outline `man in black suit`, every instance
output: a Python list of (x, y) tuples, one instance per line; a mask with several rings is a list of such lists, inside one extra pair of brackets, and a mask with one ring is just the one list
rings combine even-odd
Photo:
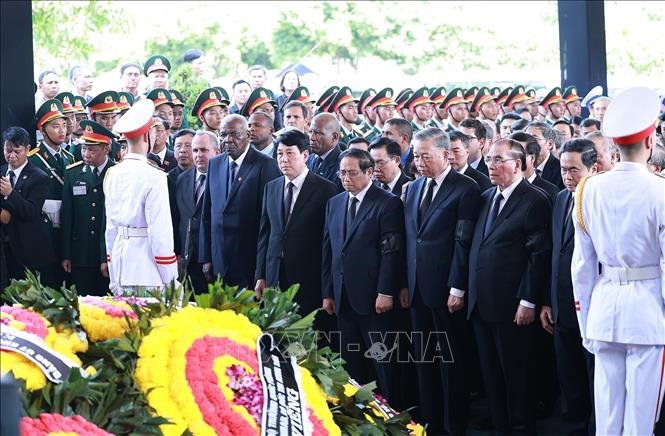
[(552, 206), (554, 201), (560, 190), (559, 187), (547, 181), (536, 172), (535, 164), (540, 154), (541, 148), (536, 138), (529, 134), (522, 132), (515, 132), (508, 137), (517, 141), (524, 147), (526, 155), (526, 168), (524, 171), (524, 178), (534, 186), (540, 188), (548, 197)]
[(489, 177), (479, 171), (468, 165), (469, 149), (469, 137), (463, 133), (457, 130), (449, 132), (450, 143), (449, 158), (448, 160), (450, 165), (459, 173), (463, 174), (472, 179), (479, 185), (481, 193), (492, 187)]
[(219, 141), (216, 135), (209, 131), (197, 131), (190, 139), (190, 134), (178, 136), (176, 140), (176, 150), (180, 141), (185, 141), (188, 137), (191, 142), (190, 148), (193, 159), (194, 166), (181, 173), (176, 180), (174, 191), (174, 198), (177, 221), (175, 250), (179, 263), (179, 274), (181, 281), (185, 273), (190, 278), (193, 289), (196, 293), (202, 293), (207, 291), (207, 281), (203, 273), (198, 251), (200, 225), (209, 159), (220, 153)]
[(413, 179), (414, 175), (412, 167), (413, 163), (413, 154), (411, 148), (411, 142), (413, 135), (413, 127), (410, 121), (400, 118), (389, 118), (384, 124), (381, 136), (395, 141), (400, 146), (400, 169), (409, 177)]
[(280, 173), (276, 161), (249, 146), (249, 133), (246, 119), (240, 115), (234, 114), (224, 118), (219, 136), (221, 140), (224, 152), (209, 161), (205, 190), (199, 243), (200, 247), (200, 261), (207, 279), (212, 280), (214, 276), (220, 275), (225, 283), (242, 287), (253, 288), (256, 265), (256, 251), (261, 215), (262, 198), (266, 183), (278, 177)]
[(491, 414), (496, 430), (500, 432), (535, 432), (535, 421), (530, 398), (529, 367), (533, 351), (533, 322), (535, 318), (535, 305), (541, 301), (541, 292), (546, 285), (550, 255), (550, 208), (546, 196), (533, 188), (522, 176), (522, 169), (525, 164), (524, 148), (518, 142), (510, 139), (502, 139), (493, 144), (486, 157), (491, 181), (498, 188), (486, 191), (482, 196), (479, 218), (475, 226), (469, 261), (468, 317), (472, 320)]
[(486, 141), (487, 133), (485, 125), (479, 120), (471, 118), (466, 118), (460, 122), (459, 131), (465, 134), (468, 138), (468, 147), (469, 155), (467, 160), (470, 166), (488, 177), (488, 168), (483, 158), (483, 150), (486, 145)]
[(339, 163), (341, 150), (339, 145), (339, 141), (341, 137), (340, 125), (336, 118), (330, 113), (322, 113), (317, 115), (313, 118), (308, 132), (310, 141), (311, 153), (307, 162), (307, 167), (316, 174), (336, 184), (339, 192), (343, 191), (341, 181), (337, 173), (339, 169)]
[(344, 151), (341, 155), (339, 174), (346, 191), (331, 198), (327, 203), (322, 250), (322, 285), (323, 307), (328, 314), (337, 314), (342, 358), (346, 361), (349, 374), (361, 384), (376, 379), (381, 394), (390, 401), (397, 393), (391, 385), (392, 375), (391, 360), (397, 338), (387, 333), (395, 331), (393, 307), (397, 299), (404, 263), (404, 232), (403, 207), (400, 199), (376, 186), (372, 181), (374, 162), (367, 151), (355, 148)]
[[(9, 127), (3, 134), (4, 157), (7, 163), (0, 168), (0, 203), (2, 218), (3, 247), (6, 255), (8, 279), (21, 279), (25, 277), (25, 267), (36, 273), (45, 267), (51, 270), (60, 269), (54, 248), (42, 224), (42, 209), (49, 187), (49, 176), (27, 160), (29, 146), (29, 135), (26, 130), (20, 127)], [(49, 286), (58, 286), (62, 283), (43, 283)]]
[[(300, 306), (300, 313), (304, 316), (313, 311), (321, 308), (321, 255), (326, 202), (337, 193), (337, 187), (331, 182), (309, 171), (306, 164), (309, 153), (309, 137), (295, 128), (284, 132), (278, 136), (277, 161), (283, 176), (270, 182), (266, 185), (263, 201), (260, 232), (258, 241), (255, 279), (256, 283), (254, 289), (260, 297), (265, 287), (277, 287), (284, 290), (297, 283), (301, 286), (295, 298)], [(333, 318), (318, 312), (314, 325), (315, 329), (327, 335), (335, 328)]]
[(167, 173), (167, 182), (169, 193), (169, 197), (174, 237), (174, 247), (176, 255), (183, 250), (180, 244), (178, 233), (179, 221), (179, 214), (177, 206), (176, 193), (176, 186), (178, 178), (181, 174), (194, 166), (192, 150), (192, 141), (196, 131), (188, 129), (180, 129), (173, 135), (174, 149), (174, 156), (178, 165)]
[(547, 124), (543, 122), (535, 121), (530, 122), (524, 131), (534, 137), (540, 146), (540, 154), (536, 160), (536, 172), (544, 179), (555, 185), (560, 189), (564, 189), (565, 187), (562, 180), (560, 170), (560, 162), (551, 152), (556, 149), (556, 131)]
[(398, 144), (394, 141), (385, 137), (376, 137), (367, 148), (375, 163), (374, 179), (379, 182), (381, 188), (390, 192), (401, 198), (403, 185), (411, 180), (400, 168), (400, 149)]
[[(402, 306), (411, 307), (412, 330), (416, 334), (415, 349), (420, 397), (419, 407), (422, 421), (429, 425), (428, 430), (435, 434), (446, 432), (455, 435), (465, 435), (468, 418), (468, 393), (466, 380), (465, 331), (464, 297), (468, 287), (468, 269), (469, 251), (480, 200), (480, 189), (473, 180), (456, 172), (448, 163), (450, 142), (447, 133), (437, 128), (426, 128), (414, 134), (414, 157), (419, 173), (423, 176), (407, 186), (404, 197), (405, 209), (408, 292), (403, 292), (400, 298)], [(424, 347), (429, 339), (431, 350)], [(438, 332), (435, 338), (430, 337), (433, 332)], [(420, 337), (424, 343), (417, 343)]]
[(575, 190), (581, 179), (595, 173), (597, 169), (597, 153), (591, 140), (585, 139), (574, 139), (564, 144), (561, 155), (561, 172), (566, 188), (559, 193), (556, 199), (552, 219), (552, 259), (551, 290), (545, 297), (540, 314), (540, 320), (544, 329), (554, 336), (555, 354), (562, 400), (562, 416), (567, 428), (563, 429), (569, 434), (594, 434), (593, 421), (593, 355), (583, 347), (575, 307), (571, 274), (571, 264), (574, 246), (574, 229), (572, 218)]
[(169, 122), (159, 117), (155, 116), (153, 119), (156, 133), (155, 142), (148, 154), (148, 158), (154, 162), (167, 173), (178, 166), (174, 153), (166, 147), (169, 139), (169, 130), (170, 126)]

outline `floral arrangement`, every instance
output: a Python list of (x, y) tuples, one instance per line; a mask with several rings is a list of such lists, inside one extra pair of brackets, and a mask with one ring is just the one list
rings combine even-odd
[[(52, 326), (48, 320), (41, 315), (30, 310), (16, 306), (1, 306), (0, 311), (0, 321), (2, 325), (20, 331), (32, 334), (41, 340), (46, 346), (62, 355), (78, 365), (82, 364), (76, 353), (84, 351), (89, 347), (86, 339), (68, 329), (64, 329), (59, 332)], [(0, 369), (2, 373), (12, 372), (15, 377), (25, 381), (28, 390), (38, 390), (46, 385), (46, 377), (36, 364), (21, 354), (10, 351), (0, 351)]]
[(20, 420), (20, 431), (21, 435), (38, 436), (58, 435), (105, 436), (113, 436), (112, 433), (108, 433), (82, 417), (77, 415), (67, 417), (59, 414), (54, 414), (42, 413), (36, 418), (25, 417)]
[[(2, 373), (11, 372), (18, 378), (22, 397), (22, 434), (41, 434), (37, 428), (47, 428), (46, 423), (63, 424), (48, 432), (63, 434), (92, 434), (241, 435), (260, 434), (263, 416), (264, 396), (257, 341), (266, 332), (272, 336), (281, 356), (290, 356), (302, 398), (305, 435), (341, 435), (423, 434), (422, 428), (411, 422), (407, 412), (385, 414), (386, 404), (379, 408), (373, 385), (351, 386), (340, 356), (327, 348), (319, 349), (312, 324), (315, 313), (302, 317), (294, 300), (297, 285), (285, 291), (266, 289), (261, 301), (256, 301), (254, 291), (225, 286), (219, 281), (210, 286), (208, 293), (196, 296), (195, 305), (188, 302), (192, 296), (186, 289), (169, 288), (162, 294), (152, 292), (147, 300), (111, 297), (78, 297), (74, 288), (51, 289), (41, 285), (38, 276), (29, 274), (26, 280), (13, 282), (3, 293), (3, 299), (14, 306), (2, 306), (2, 324), (37, 335), (49, 347), (66, 355), (79, 365), (89, 367), (88, 376), (73, 370), (61, 384), (54, 384), (32, 373), (21, 375), (21, 369), (32, 363), (2, 356)], [(64, 422), (95, 425), (88, 430), (74, 426), (65, 427)]]
[(112, 339), (118, 339), (123, 337), (133, 323), (137, 321), (138, 317), (134, 312), (130, 303), (140, 305), (142, 304), (141, 300), (118, 296), (114, 297), (103, 297), (87, 296), (79, 298), (80, 318), (82, 326), (91, 341), (96, 342)]

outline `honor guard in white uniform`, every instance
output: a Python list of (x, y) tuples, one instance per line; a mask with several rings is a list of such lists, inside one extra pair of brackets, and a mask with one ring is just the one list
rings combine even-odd
[(594, 389), (597, 435), (652, 435), (663, 397), (665, 370), (664, 346), (665, 342), (665, 179), (648, 171), (646, 164), (655, 145), (655, 123), (661, 105), (656, 94), (647, 88), (638, 87), (625, 90), (613, 99), (606, 112), (602, 131), (619, 146), (621, 160), (611, 172), (600, 173), (582, 180), (576, 189), (575, 210), (575, 241), (571, 272), (577, 313), (584, 346), (595, 355), (595, 376)]
[(136, 292), (139, 288), (154, 289), (162, 289), (178, 277), (177, 262), (175, 253), (166, 174), (148, 163), (146, 156), (154, 139), (155, 133), (151, 128), (154, 105), (152, 101), (146, 99), (136, 102), (115, 125), (114, 130), (127, 138), (128, 151), (121, 163), (109, 169), (104, 181), (106, 216), (106, 229), (105, 233), (109, 274), (111, 291), (117, 294)]

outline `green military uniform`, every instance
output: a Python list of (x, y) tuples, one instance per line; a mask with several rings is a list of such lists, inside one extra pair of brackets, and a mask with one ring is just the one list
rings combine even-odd
[[(107, 170), (115, 164), (108, 158), (100, 172), (98, 167), (92, 167), (81, 161), (68, 166), (65, 172), (65, 179), (62, 202), (62, 258), (70, 260), (72, 279), (80, 295), (107, 295), (109, 287), (109, 280), (100, 274), (100, 265), (106, 262), (106, 252), (104, 236), (105, 219), (104, 204), (103, 180)], [(88, 146), (103, 146), (109, 144), (115, 135), (94, 121), (83, 120), (81, 124), (85, 132), (80, 140)]]
[(277, 110), (277, 106), (273, 93), (269, 89), (260, 87), (252, 91), (246, 102), (238, 113), (248, 119), (256, 109), (266, 103), (270, 103)]
[[(118, 92), (110, 90), (112, 91), (105, 91), (99, 94), (87, 103), (87, 106), (92, 114), (107, 114), (109, 113), (118, 114), (120, 111), (118, 104), (120, 100), (120, 96)], [(109, 157), (117, 162), (121, 160), (121, 153), (120, 144), (114, 139), (111, 143), (109, 151)]]
[(358, 112), (361, 116), (363, 120), (361, 125), (361, 129), (364, 133), (366, 139), (371, 142), (375, 138), (379, 136), (376, 131), (367, 119), (365, 119), (365, 109), (369, 101), (376, 95), (376, 91), (372, 88), (367, 88), (369, 89), (364, 90), (360, 97), (358, 104)]
[(339, 89), (339, 86), (332, 86), (327, 88), (324, 92), (315, 103), (315, 106), (317, 106), (317, 110), (315, 114), (327, 112), (327, 108), (332, 99)]
[[(84, 114), (87, 119), (88, 113), (85, 107), (86, 102), (84, 97), (78, 96), (74, 96), (74, 101), (73, 106), (75, 110), (75, 115)], [(72, 134), (72, 140), (68, 151), (74, 156), (75, 161), (82, 161), (81, 149), (78, 140), (78, 136), (76, 139)]]
[[(429, 89), (426, 87), (421, 87), (415, 91), (414, 90), (402, 105), (407, 108), (413, 112), (415, 121), (417, 116), (416, 113), (416, 107), (420, 105), (431, 105), (436, 103), (431, 99)], [(414, 133), (422, 129), (422, 128), (437, 127), (437, 125), (431, 118), (423, 125), (425, 126), (421, 127), (413, 121), (411, 121), (412, 128)]]
[[(60, 260), (61, 250), (60, 214), (65, 167), (74, 162), (74, 157), (68, 152), (61, 148), (55, 153), (51, 153), (50, 149), (44, 142), (40, 142), (37, 146), (28, 152), (29, 161), (46, 173), (49, 177), (46, 200), (42, 209), (42, 222), (46, 234), (55, 250), (56, 256)], [(66, 118), (63, 112), (62, 103), (58, 100), (52, 99), (44, 102), (37, 111), (34, 120), (38, 129), (42, 131), (49, 122), (59, 118)], [(58, 263), (50, 267), (44, 268), (40, 271), (42, 283), (52, 286), (60, 287), (64, 278), (64, 274)]]

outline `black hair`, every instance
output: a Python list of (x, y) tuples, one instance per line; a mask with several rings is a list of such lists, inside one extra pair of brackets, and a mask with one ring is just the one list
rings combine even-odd
[(297, 107), (301, 108), (303, 117), (305, 119), (309, 116), (309, 112), (306, 105), (305, 104), (301, 102), (296, 100), (293, 100), (289, 102), (282, 108), (282, 112), (283, 112), (287, 109), (293, 107)]
[(486, 134), (487, 134), (485, 125), (479, 120), (471, 118), (466, 118), (460, 122), (460, 127), (471, 128), (474, 130), (474, 134), (478, 140), (486, 139)]
[(287, 74), (292, 73), (296, 74), (297, 80), (297, 86), (301, 86), (300, 77), (300, 76), (295, 69), (289, 69), (284, 72), (284, 73), (281, 78), (279, 87), (282, 92), (285, 92), (284, 83), (285, 78)]
[(565, 142), (561, 149), (560, 155), (567, 152), (575, 152), (580, 153), (582, 162), (585, 167), (590, 168), (593, 164), (597, 162), (598, 155), (593, 141), (585, 138), (575, 138)]
[(10, 142), (16, 146), (30, 146), (30, 140), (28, 132), (23, 128), (19, 126), (10, 126), (2, 133), (3, 142)]
[(536, 138), (532, 135), (520, 131), (511, 134), (508, 138), (526, 144), (524, 148), (526, 155), (536, 156), (536, 158), (540, 155), (541, 148)]
[(187, 135), (195, 136), (196, 132), (194, 130), (190, 129), (180, 129), (173, 135), (173, 139), (179, 138), (179, 137)]
[(584, 127), (585, 128), (589, 127), (594, 126), (600, 131), (601, 125), (600, 121), (594, 118), (586, 118), (580, 123), (580, 127)]
[(393, 140), (389, 138), (383, 137), (377, 137), (370, 143), (368, 147), (368, 151), (375, 149), (379, 149), (384, 148), (389, 157), (401, 157), (401, 152), (399, 144)]
[(282, 144), (286, 146), (297, 146), (301, 153), (309, 149), (310, 143), (308, 135), (294, 128), (291, 128), (284, 131), (277, 136), (277, 144)]
[(521, 118), (512, 123), (510, 127), (512, 133), (513, 132), (517, 132), (522, 131), (528, 126), (530, 122), (525, 119)]
[(358, 148), (349, 148), (341, 153), (339, 157), (340, 162), (344, 157), (354, 158), (358, 160), (360, 169), (363, 173), (366, 173), (367, 169), (375, 167), (375, 162), (368, 151)]
[(515, 112), (507, 112), (509, 113), (505, 113), (501, 118), (501, 123), (503, 120), (510, 119), (517, 121), (523, 118), (517, 113)]

